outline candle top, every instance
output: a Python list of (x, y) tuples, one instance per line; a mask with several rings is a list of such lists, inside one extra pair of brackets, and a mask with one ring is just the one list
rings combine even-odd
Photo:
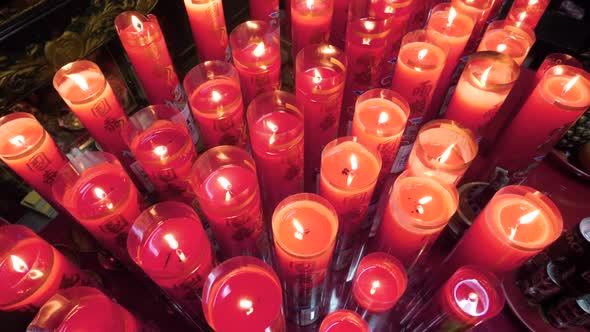
[(394, 101), (383, 98), (371, 98), (360, 102), (356, 104), (354, 117), (356, 118), (360, 126), (360, 130), (372, 135), (382, 137), (398, 136), (402, 133), (406, 126), (408, 111), (403, 109)]
[[(569, 109), (586, 109), (590, 104), (590, 82), (588, 73), (579, 68), (573, 71), (574, 67), (566, 66), (555, 66), (549, 71), (544, 76), (537, 88), (548, 103), (553, 104)], [(563, 74), (559, 75), (560, 71)]]
[[(345, 71), (338, 71), (334, 68), (322, 66), (318, 66), (307, 69), (302, 73), (305, 81), (299, 80), (297, 88), (305, 94), (309, 88), (312, 94), (324, 95), (328, 95), (341, 92), (339, 88), (341, 84), (344, 84), (344, 75)], [(306, 88), (302, 88), (304, 84)]]
[(190, 104), (194, 110), (203, 116), (211, 118), (218, 118), (227, 114), (232, 114), (242, 103), (242, 96), (239, 83), (230, 78), (220, 78), (205, 82), (198, 87), (192, 94), (190, 98)]
[(325, 16), (326, 12), (333, 10), (333, 0), (293, 0), (292, 6), (294, 13), (301, 15), (316, 16)]
[(398, 61), (418, 72), (440, 69), (444, 66), (446, 59), (446, 55), (444, 50), (438, 46), (428, 42), (417, 41), (404, 44), (399, 51)]
[(41, 125), (32, 115), (23, 115), (21, 118), (21, 113), (17, 113), (0, 118), (0, 156), (7, 158), (14, 158), (26, 154), (35, 150), (42, 142), (47, 133)]
[(322, 153), (321, 168), (321, 176), (329, 183), (333, 186), (345, 190), (361, 190), (366, 188), (375, 184), (381, 167), (381, 161), (378, 155), (372, 152), (354, 139), (347, 140), (340, 138), (329, 143), (324, 149)]
[(253, 150), (257, 150), (261, 148), (277, 151), (286, 150), (301, 141), (303, 137), (303, 121), (301, 117), (289, 111), (277, 110), (262, 115), (250, 128), (251, 132), (250, 134)]
[(449, 10), (442, 10), (433, 12), (430, 17), (427, 24), (427, 31), (435, 31), (438, 33), (448, 37), (459, 38), (467, 38), (470, 36), (474, 26), (473, 20), (468, 16), (455, 10), (453, 6), (448, 6)]
[(428, 165), (429, 168), (437, 170), (442, 169), (451, 171), (454, 170), (461, 170), (475, 158), (478, 150), (478, 146), (474, 136), (470, 130), (458, 126), (455, 122), (448, 120), (435, 120), (423, 126), (418, 135), (414, 149), (416, 149), (416, 155), (424, 165)]
[(65, 101), (74, 104), (84, 104), (92, 101), (106, 89), (107, 82), (103, 74), (100, 69), (96, 64), (89, 61), (82, 60), (66, 64), (55, 73), (53, 83), (54, 87)]
[(451, 0), (451, 2), (456, 9), (465, 13), (471, 16), (476, 15), (481, 15), (483, 11), (489, 9), (492, 5), (492, 0)]
[(496, 51), (507, 55), (521, 63), (524, 59), (535, 40), (534, 33), (533, 31), (527, 28), (520, 28), (507, 24), (503, 21), (496, 21), (494, 26), (490, 25), (487, 30), (482, 39), (479, 46), (478, 51)]
[(194, 151), (191, 138), (186, 127), (168, 120), (157, 120), (149, 126), (149, 127), (132, 138), (130, 146), (136, 158), (144, 162), (152, 164), (165, 164), (180, 159), (193, 158)]
[(215, 205), (230, 206), (233, 208), (238, 208), (249, 202), (258, 191), (258, 183), (254, 170), (238, 165), (225, 165), (210, 173), (210, 174), (202, 183), (198, 192), (200, 199), (206, 199), (217, 204)]
[(461, 77), (466, 79), (474, 88), (487, 91), (502, 93), (508, 93), (519, 76), (520, 70), (520, 66), (515, 62), (513, 58), (508, 55), (495, 51), (480, 51), (471, 55)]
[(337, 310), (331, 313), (324, 318), (319, 329), (319, 332), (369, 332), (370, 329), (366, 321), (363, 320), (355, 311), (343, 310)]
[(151, 14), (147, 16), (134, 11), (127, 11), (119, 14), (115, 19), (115, 26), (122, 43), (125, 47), (144, 46), (154, 42), (158, 39), (163, 37), (157, 20), (155, 16)]

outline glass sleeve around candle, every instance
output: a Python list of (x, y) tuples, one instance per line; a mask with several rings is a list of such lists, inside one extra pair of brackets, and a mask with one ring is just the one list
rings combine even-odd
[(132, 153), (145, 172), (156, 189), (161, 199), (174, 200), (179, 200), (190, 204), (195, 197), (191, 187), (190, 180), (192, 165), (196, 159), (197, 155), (187, 127), (181, 115), (175, 108), (165, 105), (153, 105), (144, 108), (134, 114), (125, 128), (124, 138), (129, 146)]
[(319, 195), (303, 193), (290, 196), (282, 201), (276, 208), (272, 218), (272, 225), (274, 244), (278, 270), (283, 286), (285, 297), (286, 318), (302, 326), (311, 324), (319, 319), (322, 309), (322, 303), (325, 284), (338, 230), (338, 218), (336, 212), (330, 203)]
[(217, 332), (252, 331), (279, 332), (286, 332), (286, 327), (282, 307), (282, 293), (281, 284), (278, 277), (271, 267), (260, 260), (252, 257), (239, 256), (230, 259), (220, 264), (211, 271), (204, 285), (202, 306), (208, 325)]
[(107, 249), (119, 259), (126, 263), (131, 263), (126, 248), (126, 239), (131, 225), (139, 215), (141, 211), (140, 203), (141, 197), (138, 190), (114, 155), (108, 153), (89, 151), (74, 158), (59, 171), (53, 186), (53, 194), (63, 207), (81, 224)]
[(251, 155), (241, 148), (230, 146), (219, 146), (208, 150), (198, 158), (193, 167), (193, 179), (200, 208), (206, 216), (216, 241), (219, 246), (224, 257), (228, 258), (234, 256), (247, 255), (262, 258), (266, 256), (269, 249), (265, 225), (263, 220), (260, 194), (254, 161)]
[(67, 259), (56, 249), (27, 227), (20, 225), (13, 224), (0, 227), (0, 311), (35, 311), (60, 289), (83, 285), (96, 284), (93, 280)]
[(192, 112), (198, 124), (206, 150), (219, 145), (233, 145), (245, 147), (247, 142), (243, 101), (238, 73), (233, 65), (223, 61), (215, 60), (201, 63), (190, 70), (184, 78), (184, 88), (188, 95)]
[(304, 118), (295, 95), (282, 91), (266, 92), (254, 99), (248, 108), (247, 117), (251, 145), (263, 198), (264, 214), (270, 217), (278, 203), (286, 197), (303, 191), (304, 143)]
[(450, 101), (444, 118), (457, 121), (477, 135), (479, 135), (484, 126), (494, 117), (510, 92), (520, 73), (519, 65), (509, 56), (495, 51), (484, 51), (471, 54)]
[(478, 145), (474, 136), (470, 130), (453, 121), (441, 119), (432, 121), (424, 125), (419, 133), (411, 151), (407, 167), (408, 172), (414, 176), (436, 176), (451, 184), (457, 185), (477, 154), (478, 150)]
[(528, 53), (536, 39), (534, 31), (526, 26), (516, 26), (513, 22), (505, 20), (498, 20), (489, 24), (484, 34), (477, 50), (478, 52), (483, 51), (496, 51), (510, 56), (518, 65), (522, 65)]
[(185, 7), (187, 12), (193, 36), (198, 52), (199, 58), (202, 62), (212, 60), (221, 60), (228, 61), (232, 58), (228, 44), (228, 37), (223, 8), (222, 0), (184, 0)]
[(232, 50), (233, 62), (239, 74), (244, 100), (244, 104), (247, 107), (256, 96), (265, 92), (272, 91), (279, 89), (280, 85), (281, 58), (279, 28), (263, 21), (246, 21), (233, 29), (230, 35), (230, 42)]
[(295, 69), (296, 95), (304, 114), (305, 130), (304, 143), (305, 153), (305, 187), (307, 192), (316, 192), (316, 180), (319, 170), (322, 150), (324, 146), (337, 137), (338, 127), (342, 105), (342, 100), (346, 74), (346, 61), (345, 54), (334, 46), (326, 44), (314, 44), (304, 47), (297, 55)]
[(466, 46), (463, 53), (464, 56), (472, 53), (478, 45), (485, 27), (492, 8), (493, 0), (451, 0), (451, 4), (457, 11), (470, 17), (475, 22), (472, 33)]
[(71, 288), (59, 291), (44, 304), (28, 327), (26, 332), (47, 331), (76, 331), (99, 332), (109, 331), (112, 332), (139, 332), (146, 328), (143, 324), (121, 305), (112, 300), (96, 288), (86, 287), (73, 287)]
[(51, 203), (55, 205), (56, 201), (52, 193), (51, 188), (57, 173), (68, 161), (49, 134), (31, 113), (17, 112), (0, 117), (0, 159), (16, 173), (29, 185)]
[(334, 0), (291, 0), (291, 7), (286, 10), (291, 10), (291, 34), (293, 60), (301, 50), (308, 45), (327, 42), (329, 38), (334, 7)]
[(570, 55), (562, 53), (551, 53), (546, 56), (541, 64), (538, 69), (535, 75), (535, 82), (534, 86), (536, 86), (543, 77), (546, 71), (547, 71), (553, 67), (559, 65), (565, 65), (578, 68), (582, 68), (583, 67), (580, 61), (574, 57)]
[(370, 332), (370, 328), (366, 321), (358, 314), (356, 312), (344, 309), (340, 309), (333, 312), (327, 315), (323, 320), (319, 328), (319, 332), (336, 332), (340, 331), (347, 332)]
[(140, 268), (192, 317), (199, 317), (201, 313), (201, 292), (207, 276), (215, 265), (215, 258), (209, 241), (198, 216), (190, 206), (179, 202), (165, 201), (154, 205), (143, 211), (133, 224), (127, 239), (127, 248), (129, 255)]
[(381, 169), (381, 159), (378, 152), (371, 149), (358, 142), (356, 137), (350, 136), (336, 139), (329, 143), (323, 150), (321, 163), (319, 193), (332, 204), (338, 214), (339, 222), (339, 233), (334, 254), (334, 262), (332, 268), (336, 270), (342, 270), (349, 267), (355, 252), (364, 242), (370, 228), (371, 224), (367, 217), (369, 204)]
[(535, 29), (539, 21), (549, 4), (551, 0), (515, 0), (512, 5), (508, 14), (507, 15), (507, 20), (513, 21), (516, 25), (521, 26), (526, 26), (531, 29)]
[(379, 1), (373, 2), (371, 10), (378, 12), (391, 13), (392, 27), (391, 33), (389, 34), (387, 44), (385, 51), (385, 60), (381, 65), (381, 87), (386, 87), (391, 79), (394, 72), (394, 66), (398, 59), (398, 53), (400, 50), (400, 44), (404, 35), (410, 31), (409, 28), (410, 19), (414, 13), (414, 11), (419, 4), (420, 1), (414, 0), (388, 0), (386, 1)]

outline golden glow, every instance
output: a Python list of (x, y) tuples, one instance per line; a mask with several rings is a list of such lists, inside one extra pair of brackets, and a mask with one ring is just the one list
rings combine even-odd
[(370, 45), (370, 43), (372, 40), (371, 38), (367, 38), (363, 37), (362, 40), (362, 44), (365, 45)]
[(567, 84), (564, 87), (561, 94), (562, 96), (566, 94), (573, 86), (579, 79), (580, 77), (580, 75), (576, 75), (576, 76), (569, 80)]
[(137, 32), (142, 32), (143, 30), (143, 25), (140, 19), (133, 15), (131, 17), (132, 26), (136, 29)]
[(507, 49), (507, 45), (505, 44), (499, 44), (497, 47), (497, 51), (499, 52), (503, 52)]
[(18, 135), (10, 139), (9, 140), (10, 143), (16, 146), (25, 146), (26, 144), (24, 136), (20, 135)]
[(274, 122), (270, 121), (266, 121), (266, 126), (270, 129), (272, 133), (269, 139), (269, 144), (273, 145), (276, 140), (276, 132), (277, 132), (279, 128), (278, 127)]
[(294, 218), (292, 221), (296, 231), (295, 230), (294, 237), (299, 240), (303, 240), (303, 235), (304, 237), (305, 230), (301, 224), (298, 220)]
[(432, 201), (433, 198), (430, 196), (424, 196), (418, 200), (418, 205), (416, 209), (417, 210), (419, 214), (424, 214), (424, 209), (423, 205), (424, 205)]
[(162, 161), (166, 156), (168, 151), (167, 148), (167, 147), (161, 145), (156, 147), (155, 147), (153, 151), (155, 155), (156, 154)]
[(453, 22), (456, 17), (457, 13), (455, 9), (451, 5), (449, 12), (447, 23), (446, 27), (449, 28), (451, 27)]
[(528, 6), (529, 4), (529, 6), (533, 6), (537, 4), (538, 2), (538, 0), (529, 0)]
[(231, 198), (231, 190), (232, 186), (230, 181), (226, 178), (222, 176), (221, 176), (217, 178), (217, 181), (224, 190), (226, 190), (225, 199), (226, 202), (230, 200)]
[(314, 75), (313, 82), (316, 84), (320, 84), (323, 78), (322, 77), (320, 73), (317, 69), (318, 68), (314, 68)]
[(88, 83), (87, 82), (82, 75), (74, 73), (75, 74), (70, 74), (65, 76), (67, 77), (74, 82), (78, 87), (84, 91), (88, 91), (89, 89)]
[(476, 301), (478, 298), (477, 294), (473, 292), (470, 292), (469, 296), (468, 296), (471, 301)]
[(348, 175), (347, 182), (347, 186), (350, 186), (356, 174), (356, 170), (358, 169), (358, 160), (355, 154), (351, 154), (350, 158), (351, 170)]
[(520, 217), (519, 216), (518, 223), (514, 227), (510, 227), (510, 233), (509, 237), (512, 241), (513, 240), (520, 225), (528, 224), (534, 221), (540, 213), (541, 211), (537, 209), (524, 215)]
[(423, 49), (418, 52), (418, 60), (420, 60), (420, 61), (424, 59), (424, 58), (428, 53), (428, 49)]
[(388, 116), (387, 112), (381, 112), (379, 115), (378, 121), (378, 125), (381, 125), (385, 123), (389, 120), (389, 116)]
[(172, 250), (174, 250), (178, 256), (180, 260), (180, 261), (184, 262), (186, 259), (186, 257), (183, 252), (179, 248), (179, 244), (178, 242), (172, 234), (165, 234), (163, 238), (164, 238)]
[(436, 158), (439, 163), (445, 163), (448, 159), (450, 156), (455, 145), (455, 142), (448, 147), (447, 148), (440, 157)]
[(320, 52), (323, 54), (327, 55), (331, 55), (336, 53), (336, 48), (331, 45), (325, 45), (321, 47)]
[(364, 21), (363, 24), (365, 29), (369, 32), (375, 29), (376, 25), (376, 23), (372, 21)]
[(245, 21), (246, 25), (250, 28), (257, 29), (258, 27), (258, 23), (253, 21)]
[(212, 101), (217, 103), (221, 100), (222, 96), (218, 91), (214, 90), (213, 90), (211, 94), (211, 97)]
[(518, 20), (522, 22), (523, 21), (526, 19), (527, 13), (528, 12), (525, 11), (521, 12), (518, 16)]
[(492, 68), (492, 66), (491, 66), (487, 68), (483, 73), (480, 80), (482, 86), (485, 86), (490, 72)]
[(306, 0), (306, 5), (309, 10), (312, 10), (313, 6), (315, 1), (313, 0)]
[(17, 272), (24, 273), (29, 271), (29, 268), (27, 264), (18, 256), (14, 255), (10, 255), (10, 257), (12, 264), (13, 269)]
[(374, 280), (376, 281), (373, 281), (371, 286), (370, 293), (372, 295), (374, 295), (379, 287), (380, 287), (380, 281), (378, 280)]
[(241, 299), (239, 302), (240, 309), (241, 308), (247, 310), (246, 313), (246, 315), (251, 315), (254, 310), (252, 301), (248, 299)]
[(265, 47), (264, 42), (259, 42), (253, 52), (253, 54), (257, 57), (261, 57), (265, 52)]
[[(105, 191), (101, 188), (99, 187), (95, 187), (93, 190), (96, 197), (102, 200), (106, 200), (107, 199), (107, 195)], [(112, 202), (108, 201), (106, 204), (106, 205), (109, 210), (113, 209), (113, 205)]]

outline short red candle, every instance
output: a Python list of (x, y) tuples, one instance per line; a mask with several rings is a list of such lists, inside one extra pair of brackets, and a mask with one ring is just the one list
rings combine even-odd
[(540, 192), (530, 187), (512, 185), (500, 189), (482, 211), (448, 257), (443, 264), (444, 268), (451, 271), (463, 265), (476, 265), (491, 272), (498, 274), (512, 270), (516, 268), (550, 244), (562, 233), (563, 223), (560, 212), (550, 199)]
[(279, 0), (249, 0), (250, 14), (250, 19), (255, 20), (266, 21), (271, 23), (271, 25), (278, 26), (279, 24), (279, 18), (280, 14), (279, 9)]
[(67, 164), (67, 160), (54, 141), (48, 133), (36, 119), (34, 116), (28, 113), (16, 112), (0, 118), (0, 159), (16, 173), (27, 183), (51, 203), (56, 203), (51, 190), (51, 186), (54, 181), (58, 170)]
[(130, 312), (97, 289), (89, 287), (73, 287), (68, 289), (59, 291), (44, 304), (40, 309), (38, 313), (29, 325), (26, 331), (53, 331), (57, 332), (76, 331), (99, 332), (105, 331), (116, 332), (141, 332), (145, 327)]
[(337, 310), (327, 315), (323, 320), (321, 326), (320, 324), (319, 332), (370, 332), (370, 329), (366, 321), (365, 321), (355, 312), (349, 310), (341, 309), (342, 310)]
[(345, 49), (346, 35), (346, 29), (348, 17), (349, 10), (350, 0), (334, 0), (334, 7), (331, 25), (330, 38), (330, 43), (340, 49)]
[(546, 72), (551, 68), (558, 65), (565, 65), (578, 68), (582, 68), (583, 67), (580, 61), (574, 57), (570, 55), (561, 53), (552, 53), (547, 55), (539, 67), (536, 73), (535, 78), (535, 86), (540, 82)]
[(57, 71), (53, 79), (53, 86), (72, 111), (104, 151), (114, 154), (127, 167), (131, 161), (128, 155), (128, 149), (121, 135), (128, 118), (110, 86), (99, 67), (93, 62), (83, 60), (66, 64)]
[(334, 0), (292, 0), (290, 9), (291, 13), (292, 52), (293, 58), (307, 45), (326, 42), (328, 41), (331, 28), (332, 18), (334, 7)]
[(162, 199), (180, 200), (191, 204), (194, 197), (190, 184), (190, 177), (192, 165), (197, 156), (187, 128), (180, 113), (174, 108), (164, 105), (154, 105), (142, 109), (132, 116), (126, 128), (124, 138), (128, 144), (133, 154), (146, 173)]
[(200, 300), (201, 290), (208, 275), (214, 265), (215, 260), (210, 243), (197, 215), (190, 206), (179, 202), (168, 201), (156, 204), (143, 211), (133, 224), (127, 239), (127, 248), (129, 255), (142, 270), (174, 300), (184, 308), (194, 318), (200, 311)]
[(495, 164), (513, 173), (517, 172), (523, 174), (512, 174), (519, 178), (525, 174), (532, 165), (541, 161), (567, 130), (586, 110), (590, 105), (590, 74), (582, 69), (569, 66), (558, 65), (548, 70), (524, 104), (521, 109), (505, 130), (496, 145), (498, 147), (493, 153)]
[(118, 258), (129, 263), (126, 247), (126, 239), (131, 225), (140, 213), (140, 195), (138, 190), (114, 155), (107, 153), (90, 151), (74, 158), (59, 171), (53, 186), (54, 195), (61, 205), (65, 208), (106, 248)]
[(477, 154), (478, 150), (478, 145), (473, 135), (470, 130), (462, 127), (458, 123), (447, 120), (434, 120), (424, 125), (418, 134), (416, 141), (411, 152), (407, 167), (409, 173), (415, 176), (436, 176), (449, 183), (453, 184), (457, 184)]
[(480, 135), (481, 130), (495, 115), (504, 102), (519, 75), (520, 69), (518, 64), (509, 56), (493, 51), (484, 51), (471, 55), (463, 71), (445, 114), (445, 118), (459, 122), (477, 135)]
[(214, 60), (202, 63), (196, 66), (187, 73), (184, 80), (184, 87), (187, 92), (192, 112), (198, 124), (204, 144), (207, 149), (220, 145), (234, 145), (242, 147), (246, 146), (246, 132), (242, 96), (238, 74), (234, 66), (226, 62)]
[(193, 167), (193, 180), (200, 208), (206, 216), (215, 238), (224, 257), (231, 257), (241, 255), (249, 255), (261, 257), (268, 251), (268, 244), (262, 214), (260, 194), (254, 161), (249, 153), (240, 148), (231, 146), (219, 146), (208, 150), (198, 158)]
[(527, 26), (531, 29), (535, 29), (539, 21), (549, 4), (551, 0), (515, 0), (512, 5), (510, 10), (507, 16), (507, 20), (513, 21), (519, 26)]
[(303, 115), (298, 106), (296, 98), (291, 94), (279, 91), (265, 93), (259, 96), (248, 106), (247, 117), (251, 144), (263, 197), (265, 215), (270, 216), (279, 202), (286, 197), (303, 191), (303, 134), (304, 128)]
[(494, 0), (451, 0), (452, 6), (459, 12), (471, 18), (475, 24), (470, 38), (467, 45), (464, 50), (463, 55), (469, 55), (477, 46), (486, 25)]
[(285, 320), (282, 310), (282, 291), (280, 281), (273, 269), (262, 261), (251, 257), (238, 256), (224, 262), (213, 269), (208, 277), (204, 287), (202, 304), (206, 319), (210, 327), (217, 332), (251, 331), (286, 332)]
[(83, 284), (90, 284), (94, 283), (90, 278), (52, 246), (25, 226), (13, 224), (0, 227), (0, 255), (1, 259), (0, 268), (0, 310), (4, 311), (23, 310), (36, 310), (60, 289)]
[(197, 47), (199, 58), (202, 62), (210, 60), (229, 60), (231, 56), (228, 44), (228, 38), (226, 25), (224, 15), (222, 0), (184, 0), (185, 5), (192, 31), (194, 40)]
[(377, 152), (359, 143), (357, 137), (342, 137), (331, 142), (323, 149), (321, 162), (319, 194), (329, 201), (338, 213), (340, 230), (335, 251), (333, 269), (342, 270), (350, 265), (354, 252), (362, 242), (362, 236), (369, 224), (367, 218), (368, 208), (381, 168), (381, 158)]
[(485, 33), (482, 38), (477, 51), (496, 51), (510, 56), (517, 64), (522, 65), (522, 64), (535, 41), (535, 32), (526, 26), (517, 27), (511, 21), (499, 20), (489, 24)]
[(342, 104), (342, 100), (346, 74), (346, 59), (344, 53), (332, 45), (322, 44), (313, 44), (305, 47), (297, 54), (295, 69), (296, 95), (304, 114), (305, 126), (305, 173), (305, 187), (307, 192), (316, 192), (316, 180), (319, 170), (322, 150), (324, 146), (337, 137), (338, 125)]
[(338, 218), (336, 212), (329, 202), (317, 195), (304, 193), (291, 196), (282, 201), (276, 208), (272, 218), (272, 227), (278, 271), (284, 286), (286, 297), (286, 313), (288, 318), (297, 322), (301, 325), (308, 325), (318, 319), (321, 311), (323, 289), (332, 255), (338, 230)]
[(256, 96), (262, 93), (278, 89), (280, 85), (280, 77), (281, 61), (279, 28), (263, 21), (247, 21), (237, 26), (230, 34), (230, 42), (232, 50), (234, 64), (239, 74), (244, 98), (244, 105), (248, 105)]

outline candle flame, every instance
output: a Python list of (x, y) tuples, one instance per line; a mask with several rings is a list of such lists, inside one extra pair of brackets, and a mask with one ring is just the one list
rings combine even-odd
[(529, 0), (528, 6), (529, 4), (529, 6), (533, 6), (537, 4), (538, 2), (538, 0)]
[(232, 186), (230, 181), (226, 178), (222, 176), (221, 176), (217, 178), (217, 181), (224, 190), (226, 190), (225, 199), (226, 202), (230, 200), (231, 198), (231, 192)]
[(450, 156), (455, 145), (455, 142), (448, 147), (447, 148), (440, 157), (436, 158), (439, 163), (445, 163), (448, 159)]
[(172, 234), (165, 234), (163, 238), (165, 239), (171, 249), (175, 251), (181, 261), (183, 262), (187, 259), (183, 252), (179, 248), (179, 244), (178, 242)]
[(564, 87), (561, 94), (562, 96), (566, 94), (573, 86), (579, 79), (580, 77), (580, 75), (576, 75), (576, 76), (569, 80), (567, 84)]
[[(106, 200), (107, 199), (107, 195), (105, 191), (101, 188), (99, 187), (95, 187), (93, 190), (94, 193), (96, 197), (102, 200)], [(113, 203), (109, 201), (106, 204), (107, 208), (110, 210), (114, 209), (113, 208)]]
[(253, 54), (257, 57), (261, 57), (265, 52), (265, 47), (264, 42), (259, 42), (253, 52)]
[(389, 116), (388, 116), (387, 112), (381, 112), (379, 115), (378, 121), (378, 125), (384, 124), (385, 123), (389, 120)]
[(72, 74), (66, 75), (69, 79), (73, 81), (78, 87), (84, 91), (88, 91), (89, 89), (88, 83), (87, 82), (82, 75), (74, 73)]
[(384, 10), (384, 13), (391, 14), (393, 14), (395, 12), (395, 8), (393, 6), (387, 5)]
[(296, 231), (294, 234), (295, 238), (299, 240), (303, 240), (303, 235), (304, 237), (305, 230), (301, 224), (297, 219), (293, 218), (292, 221)]
[(212, 101), (217, 103), (221, 100), (222, 96), (218, 91), (214, 90), (213, 90), (211, 94), (211, 97)]
[(369, 32), (375, 29), (376, 25), (377, 24), (373, 21), (364, 21), (363, 24), (365, 29)]
[(320, 73), (317, 69), (318, 68), (314, 68), (314, 75), (313, 82), (316, 84), (320, 84), (323, 78), (322, 77)]
[(254, 310), (252, 301), (248, 299), (241, 299), (239, 302), (239, 306), (243, 309), (247, 310), (246, 313), (246, 315), (250, 315)]
[(276, 140), (276, 133), (278, 130), (279, 129), (277, 125), (274, 123), (270, 121), (266, 121), (266, 126), (270, 129), (272, 133), (269, 139), (269, 144), (274, 144), (274, 143)]
[(502, 43), (503, 44), (499, 44), (497, 47), (497, 51), (501, 53), (502, 52), (503, 52), (507, 49), (507, 45)]
[(372, 295), (374, 295), (379, 287), (380, 287), (380, 281), (378, 280), (374, 280), (376, 281), (373, 281), (371, 286), (370, 293)]
[(477, 301), (478, 299), (478, 295), (475, 293), (474, 292), (470, 292), (468, 296), (471, 301)]
[(432, 196), (425, 196), (421, 198), (418, 201), (419, 204), (423, 205), (428, 203), (432, 201), (433, 200)]
[(347, 186), (350, 186), (356, 174), (356, 170), (358, 169), (358, 160), (355, 154), (351, 154), (350, 158), (351, 170), (348, 174), (347, 182)]
[(131, 18), (132, 25), (136, 30), (138, 32), (142, 32), (143, 30), (143, 24), (139, 18), (138, 18), (134, 15), (132, 15)]
[(245, 22), (248, 27), (251, 28), (258, 28), (258, 23), (253, 21), (247, 21)]
[(490, 66), (484, 71), (481, 77), (480, 81), (483, 87), (484, 86), (485, 86), (490, 72), (492, 68), (492, 66)]
[(370, 38), (363, 37), (362, 40), (362, 44), (365, 45), (370, 45), (370, 43), (372, 39)]
[(26, 144), (24, 136), (20, 135), (18, 135), (10, 139), (9, 140), (10, 143), (16, 146), (25, 146)]
[(451, 5), (449, 12), (447, 23), (446, 27), (449, 28), (451, 27), (453, 22), (456, 17), (457, 13), (455, 9)]
[(514, 238), (517, 232), (520, 225), (528, 224), (534, 221), (541, 211), (537, 209), (524, 215), (520, 217), (519, 216), (518, 223), (514, 227), (510, 227), (510, 234), (509, 236), (510, 240), (514, 240)]
[(10, 257), (12, 264), (13, 269), (17, 272), (24, 273), (29, 271), (29, 268), (25, 261), (23, 260), (18, 256), (14, 255), (10, 255)]
[(519, 22), (517, 23), (520, 23), (525, 20), (526, 16), (527, 16), (527, 12), (525, 11), (524, 11), (520, 13), (518, 17)]
[(164, 146), (160, 145), (160, 146), (155, 147), (153, 151), (162, 161), (166, 155), (168, 151), (166, 146)]
[(336, 48), (331, 45), (324, 45), (320, 50), (321, 53), (327, 55), (331, 55), (336, 53)]
[(309, 10), (312, 10), (313, 6), (315, 1), (313, 0), (306, 0), (306, 5)]
[(423, 49), (418, 52), (418, 60), (423, 60), (424, 58), (428, 53), (428, 49)]

